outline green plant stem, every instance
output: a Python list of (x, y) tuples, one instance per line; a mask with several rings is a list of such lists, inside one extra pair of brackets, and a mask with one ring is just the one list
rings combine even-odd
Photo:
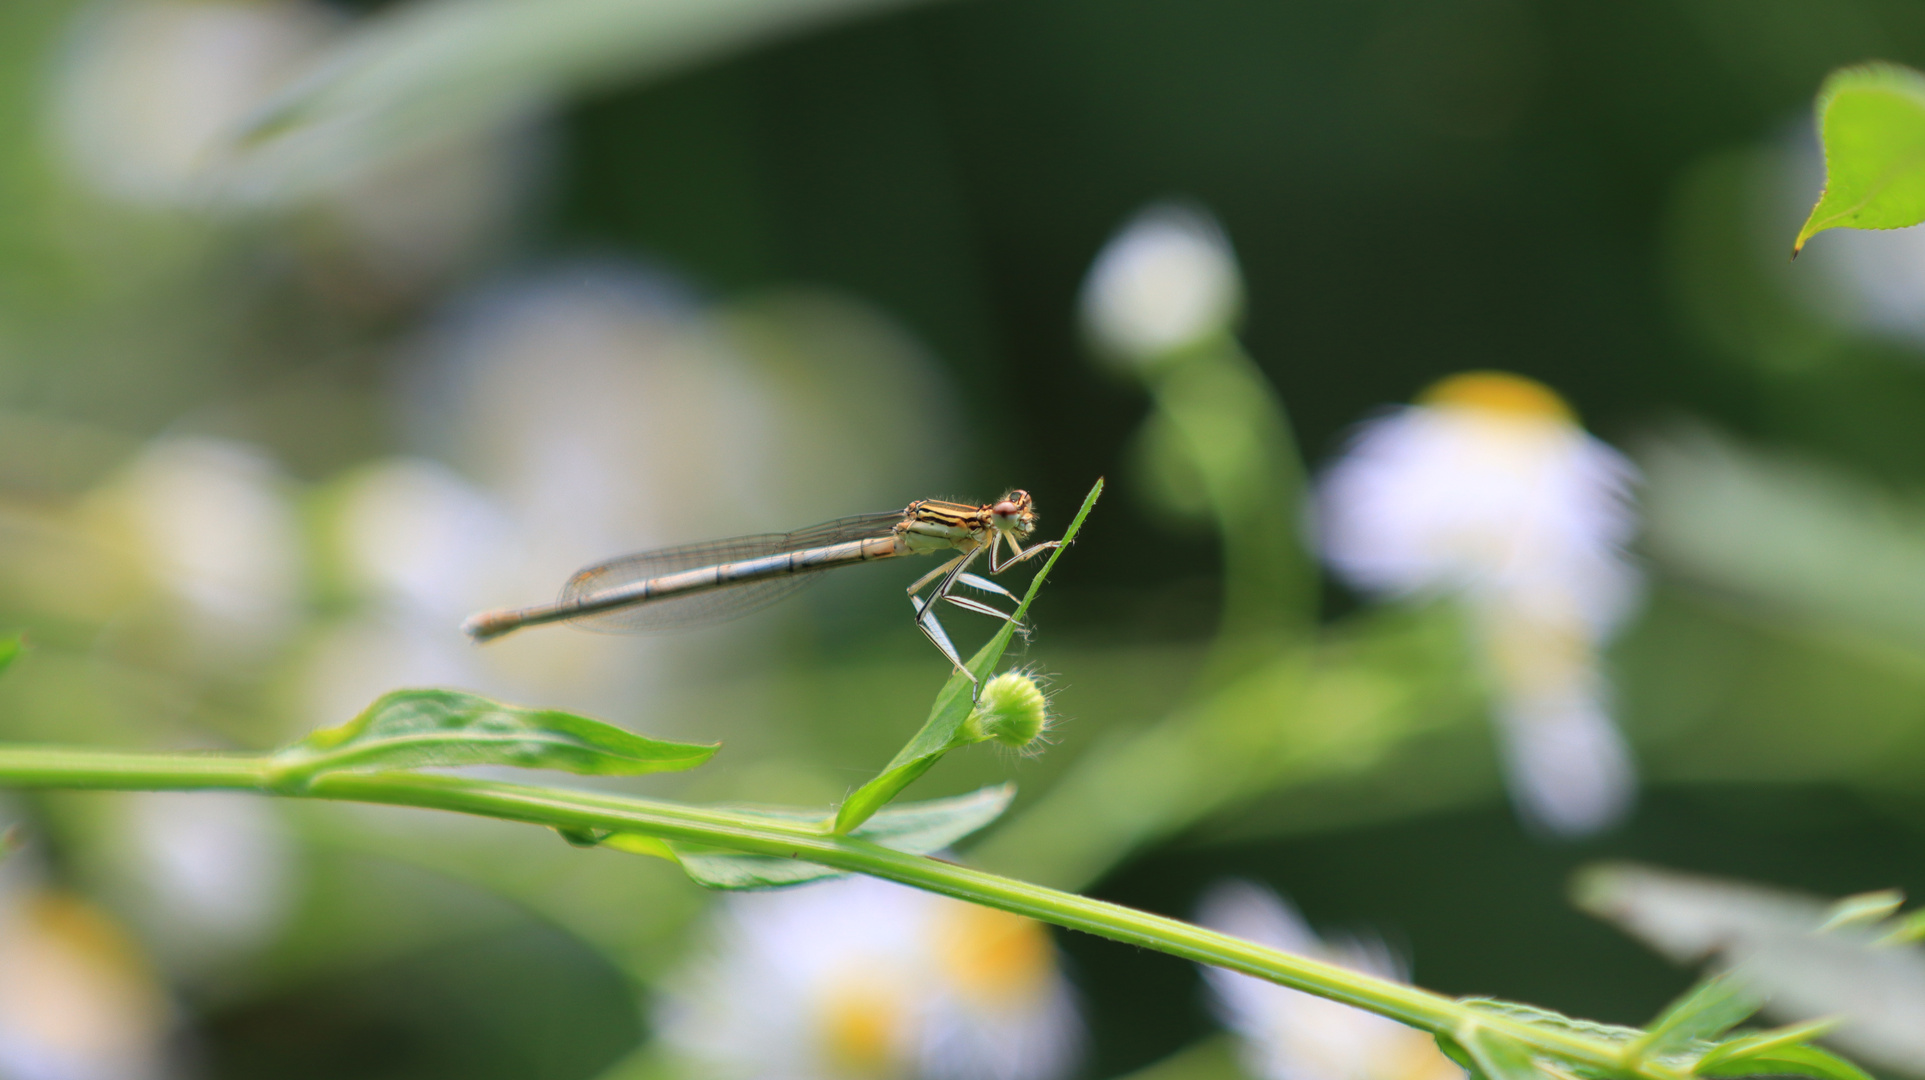
[(97, 750), (83, 747), (0, 744), (0, 788), (11, 787), (138, 790), (238, 789), (267, 791), (272, 773), (269, 757), (257, 755), (209, 753), (150, 753)]
[(275, 791), (273, 759), (267, 756), (126, 753), (62, 747), (0, 746), (0, 788), (78, 788), (137, 790), (245, 789), (270, 794), (443, 810), (570, 830), (612, 830), (755, 854), (800, 859), (845, 871), (861, 873), (1246, 974), (1355, 1006), (1437, 1033), (1494, 1030), (1543, 1053), (1652, 1080), (1677, 1080), (1681, 1072), (1651, 1062), (1631, 1063), (1608, 1041), (1509, 1020), (1415, 987), (1287, 953), (1176, 920), (921, 856), (908, 855), (862, 840), (833, 836), (814, 826), (771, 823), (726, 811), (607, 794), (476, 780), (454, 775), (407, 772), (339, 772), (317, 776), (300, 792)]

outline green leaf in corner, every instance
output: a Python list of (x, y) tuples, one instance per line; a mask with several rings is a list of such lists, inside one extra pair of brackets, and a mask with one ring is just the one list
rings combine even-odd
[(4, 672), (18, 657), (24, 651), (24, 636), (18, 634), (0, 638), (0, 672)]
[[(865, 840), (901, 852), (920, 855), (941, 850), (989, 824), (1005, 810), (1014, 795), (1014, 785), (996, 785), (961, 796), (890, 807), (878, 813), (851, 834), (850, 839)], [(673, 859), (698, 884), (722, 890), (760, 889), (802, 884), (844, 872), (795, 858), (733, 852), (661, 839), (639, 833), (618, 833), (605, 838), (602, 845), (633, 853)], [(826, 829), (827, 813), (790, 808), (740, 807), (724, 808), (746, 818)]]
[(1701, 981), (1669, 1006), (1649, 1027), (1646, 1035), (1633, 1043), (1632, 1053), (1639, 1058), (1660, 1058), (1690, 1049), (1702, 1040), (1716, 1039), (1754, 1014), (1762, 1006), (1762, 999), (1728, 974), (1720, 974)]
[(1831, 228), (1887, 229), (1908, 227), (1925, 221), (1925, 76), (1908, 68), (1883, 62), (1839, 69), (1830, 75), (1819, 91), (1817, 111), (1826, 164), (1825, 188), (1794, 242), (1794, 258), (1811, 236)]
[[(836, 814), (834, 832), (849, 835), (953, 749), (979, 740), (966, 733), (965, 724), (973, 710), (972, 682), (968, 675), (957, 671), (939, 692), (925, 723), (882, 772), (846, 799)], [(1044, 581), (1060, 556), (1071, 545), (1102, 491), (1105, 483), (1099, 477), (1063, 535), (1060, 546), (1052, 551), (1032, 580), (1013, 616), (966, 664), (978, 680), (986, 680), (1007, 647)]]
[(589, 775), (629, 775), (689, 769), (703, 763), (716, 752), (717, 746), (668, 742), (637, 735), (620, 727), (557, 710), (521, 707), (458, 691), (410, 688), (386, 694), (348, 724), (318, 731), (275, 754), (277, 786), (302, 786), (324, 772), (343, 769), (399, 769), (442, 766), (493, 765), (554, 769)]

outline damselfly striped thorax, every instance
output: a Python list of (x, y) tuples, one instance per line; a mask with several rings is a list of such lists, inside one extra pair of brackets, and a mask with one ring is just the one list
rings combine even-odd
[(839, 519), (791, 533), (756, 535), (637, 553), (588, 567), (573, 575), (554, 603), (479, 613), (464, 622), (463, 630), (480, 643), (528, 626), (564, 621), (598, 632), (622, 633), (691, 628), (743, 615), (790, 595), (826, 569), (901, 556), (956, 553), (907, 588), (917, 626), (958, 670), (969, 672), (936, 615), (939, 602), (1010, 622), (1012, 616), (983, 601), (954, 593), (958, 585), (1014, 600), (1009, 590), (968, 570), (986, 553), (992, 575), (1060, 545), (1056, 540), (1023, 547), (1038, 518), (1027, 491), (1017, 490), (984, 506), (922, 499), (900, 511)]

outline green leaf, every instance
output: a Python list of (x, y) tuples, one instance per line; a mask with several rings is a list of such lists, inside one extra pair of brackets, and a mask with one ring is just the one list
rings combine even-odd
[[(989, 824), (1005, 810), (1015, 793), (1014, 785), (995, 785), (967, 795), (884, 808), (849, 836), (917, 856), (941, 850)], [(635, 833), (618, 833), (605, 838), (602, 845), (629, 852), (673, 859), (696, 882), (710, 888), (729, 890), (769, 888), (800, 884), (845, 873), (799, 859), (731, 852)], [(789, 825), (803, 824), (826, 832), (831, 817), (826, 812), (774, 807), (721, 807), (747, 817)]]
[(1814, 1046), (1796, 1044), (1779, 1046), (1754, 1053), (1727, 1057), (1709, 1067), (1700, 1067), (1699, 1074), (1707, 1076), (1793, 1075), (1811, 1077), (1817, 1080), (1873, 1080), (1871, 1074), (1838, 1055)]
[(4, 672), (18, 657), (24, 650), (24, 636), (17, 634), (0, 638), (0, 672)]
[(1904, 893), (1896, 889), (1888, 889), (1848, 896), (1836, 901), (1827, 913), (1826, 919), (1818, 928), (1819, 932), (1829, 931), (1842, 926), (1854, 926), (1880, 922), (1892, 915), (1904, 904)]
[(1701, 981), (1674, 1002), (1648, 1027), (1646, 1035), (1632, 1044), (1632, 1053), (1638, 1057), (1662, 1057), (1690, 1049), (1701, 1040), (1715, 1039), (1757, 1012), (1763, 1001), (1730, 975), (1717, 975)]
[(1925, 941), (1925, 909), (1918, 909), (1896, 921), (1888, 933), (1879, 940), (1881, 945), (1897, 945)]
[(348, 724), (318, 731), (274, 755), (275, 786), (299, 788), (324, 772), (343, 769), (401, 769), (440, 766), (493, 765), (554, 769), (589, 775), (630, 775), (687, 769), (704, 763), (718, 746), (669, 742), (637, 735), (620, 727), (557, 710), (521, 707), (454, 690), (408, 689), (386, 694)]
[(537, 112), (569, 92), (677, 73), (701, 62), (840, 17), (903, 5), (910, 0), (417, 0), (391, 5), (359, 22), (251, 119), (226, 161), (229, 184), (256, 197), (302, 195), (438, 140), (468, 137)]
[(1827, 1018), (1749, 1034), (1722, 1042), (1703, 1055), (1693, 1068), (1696, 1072), (1716, 1067), (1721, 1063), (1750, 1055), (1767, 1054), (1785, 1046), (1803, 1043), (1827, 1033), (1837, 1027), (1839, 1022), (1836, 1018)]
[(1817, 110), (1827, 172), (1825, 188), (1794, 242), (1794, 257), (1812, 235), (1830, 228), (1886, 229), (1908, 227), (1925, 221), (1925, 75), (1893, 64), (1875, 63), (1833, 71), (1820, 89)]
[(1645, 1034), (1639, 1029), (1574, 1018), (1549, 1009), (1494, 998), (1469, 997), (1457, 999), (1465, 1006), (1512, 1021), (1529, 1024), (1549, 1031), (1619, 1044), (1630, 1044)]
[[(957, 671), (940, 690), (926, 722), (880, 774), (847, 798), (837, 812), (834, 832), (849, 835), (951, 750), (978, 740), (965, 733), (965, 724), (974, 706), (970, 676)], [(1104, 488), (1104, 481), (1099, 477), (1063, 535), (1060, 546), (1052, 551), (1033, 579), (1011, 619), (967, 663), (967, 668), (981, 681), (998, 662), (1058, 558), (1069, 548)]]
[(1467, 1058), (1475, 1080), (1546, 1080), (1546, 1073), (1538, 1067), (1529, 1049), (1513, 1040), (1486, 1028), (1469, 1025), (1452, 1033), (1452, 1038)]

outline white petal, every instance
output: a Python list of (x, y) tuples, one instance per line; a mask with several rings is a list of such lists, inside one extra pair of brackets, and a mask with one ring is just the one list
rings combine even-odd
[(1521, 815), (1528, 821), (1559, 835), (1578, 836), (1596, 832), (1620, 822), (1630, 809), (1636, 792), (1636, 776), (1629, 751), (1611, 718), (1596, 700), (1576, 699), (1540, 699), (1504, 703), (1498, 710), (1509, 789)]
[[(1447, 1080), (1462, 1074), (1434, 1049), (1427, 1035), (1386, 1018), (1272, 983), (1217, 968), (1204, 969), (1219, 1017), (1242, 1039), (1245, 1069), (1262, 1080)], [(1401, 964), (1381, 943), (1365, 942), (1334, 946), (1320, 942), (1292, 907), (1270, 890), (1243, 882), (1230, 882), (1212, 889), (1199, 908), (1199, 923), (1289, 951), (1390, 978), (1403, 979)]]

